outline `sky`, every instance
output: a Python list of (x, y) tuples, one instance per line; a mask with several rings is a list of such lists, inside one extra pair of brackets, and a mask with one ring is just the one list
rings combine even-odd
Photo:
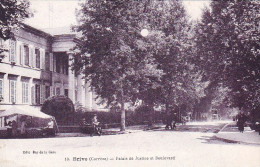
[[(34, 17), (28, 19), (24, 22), (34, 27), (41, 29), (47, 28), (68, 27), (77, 23), (76, 20), (75, 11), (77, 7), (79, 10), (79, 0), (30, 0), (31, 4), (31, 8), (34, 13)], [(202, 9), (203, 9), (205, 5), (207, 6), (209, 5), (209, 1), (197, 0), (184, 0), (184, 4), (186, 8), (188, 13), (191, 17), (191, 18), (195, 20), (200, 18)]]

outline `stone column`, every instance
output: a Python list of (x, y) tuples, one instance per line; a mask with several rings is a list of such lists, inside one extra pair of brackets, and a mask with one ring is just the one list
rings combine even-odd
[(92, 110), (92, 106), (93, 108), (92, 103), (92, 94), (89, 83), (85, 83), (85, 107), (91, 110)]
[(16, 86), (16, 104), (22, 104), (22, 87), (21, 76), (19, 76), (17, 77)]
[(69, 64), (68, 75), (69, 91), (69, 98), (73, 101), (71, 102), (75, 103), (75, 79), (74, 72), (71, 67), (72, 63), (73, 63), (71, 59), (74, 57), (72, 53), (71, 52), (67, 52), (67, 54), (69, 57)]
[(83, 77), (82, 74), (79, 74), (77, 77), (77, 99), (79, 103), (83, 105), (83, 97), (82, 99), (83, 92), (83, 88), (82, 84), (83, 83), (82, 80), (83, 80), (82, 77)]
[(31, 78), (29, 79), (28, 92), (28, 100), (29, 104), (32, 104), (32, 93), (33, 93), (35, 92), (32, 92), (33, 80), (33, 78)]
[(4, 84), (3, 89), (3, 99), (4, 97), (3, 102), (5, 103), (9, 103), (9, 88), (10, 90), (9, 86), (10, 84), (8, 78), (8, 74), (6, 74), (8, 73), (4, 74), (3, 83)]

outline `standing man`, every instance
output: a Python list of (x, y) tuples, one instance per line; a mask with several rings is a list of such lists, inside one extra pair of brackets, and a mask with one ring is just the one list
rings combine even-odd
[(94, 133), (98, 133), (96, 134), (101, 135), (101, 133), (98, 128), (99, 123), (97, 119), (97, 115), (95, 113), (94, 115), (91, 122), (92, 130), (91, 136), (93, 136)]

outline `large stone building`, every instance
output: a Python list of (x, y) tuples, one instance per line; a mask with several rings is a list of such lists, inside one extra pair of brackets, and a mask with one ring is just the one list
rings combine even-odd
[(44, 100), (50, 96), (57, 95), (66, 95), (72, 100), (74, 104), (80, 104), (89, 109), (101, 109), (96, 103), (94, 99), (93, 94), (90, 90), (89, 85), (83, 80), (81, 75), (75, 75), (70, 66), (73, 56), (71, 49), (79, 42), (80, 42), (76, 35), (70, 32), (65, 32), (61, 30), (57, 32), (52, 33), (40, 30), (24, 24), (22, 28), (15, 32), (15, 38), (10, 40), (4, 41), (0, 39), (0, 47), (8, 49), (8, 52), (1, 53), (4, 57), (0, 55), (0, 98), (2, 97), (0, 104), (0, 110), (6, 109), (14, 105), (37, 108), (39, 109)]

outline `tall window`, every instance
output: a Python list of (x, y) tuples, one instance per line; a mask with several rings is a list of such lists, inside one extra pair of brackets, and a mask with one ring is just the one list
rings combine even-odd
[(56, 72), (59, 73), (61, 72), (61, 61), (60, 57), (62, 57), (60, 55), (56, 55)]
[(0, 79), (0, 97), (3, 97), (3, 81), (4, 80)]
[(24, 47), (24, 64), (28, 66), (29, 66), (29, 48), (26, 44)]
[(40, 68), (40, 50), (39, 49), (35, 49), (36, 61), (36, 68)]
[(10, 96), (10, 101), (11, 103), (15, 103), (16, 101), (16, 81), (14, 80), (10, 80), (10, 94), (9, 92)]
[(9, 50), (10, 58), (10, 62), (15, 62), (16, 50), (16, 42), (14, 40), (10, 40), (10, 52)]
[(64, 89), (64, 95), (68, 97), (69, 93), (68, 94), (68, 89)]
[(29, 84), (26, 82), (22, 82), (22, 103), (28, 103), (28, 99), (29, 89)]
[(50, 69), (50, 56), (48, 52), (46, 52), (45, 55), (45, 68), (48, 72)]

